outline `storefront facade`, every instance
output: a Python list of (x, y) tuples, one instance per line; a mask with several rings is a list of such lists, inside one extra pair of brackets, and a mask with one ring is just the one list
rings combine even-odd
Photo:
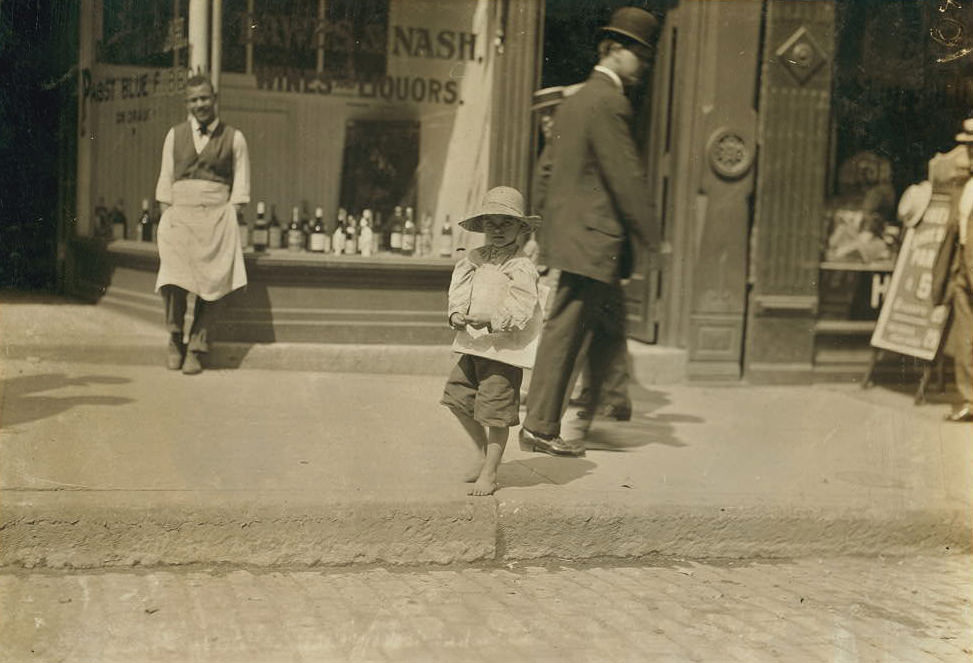
[[(302, 220), (319, 208), (333, 222), (342, 208), (359, 219), (366, 208), (387, 223), (396, 206), (413, 208), (419, 251), (335, 256), (277, 250), (247, 254), (252, 286), (234, 302), (225, 331), (232, 340), (439, 343), (449, 340), (440, 319), (454, 253), (474, 244), (454, 226), (490, 186), (506, 183), (527, 190), (536, 147), (537, 119), (530, 114), (531, 93), (538, 88), (579, 82), (594, 63), (595, 30), (622, 1), (580, 3), (567, 0), (293, 0), (289, 2), (186, 0), (85, 0), (81, 21), (77, 233), (71, 251), (76, 290), (143, 314), (159, 313), (151, 282), (154, 258), (151, 242), (98, 242), (95, 209), (121, 205), (133, 234), (141, 198), (152, 199), (165, 129), (185, 118), (181, 84), (187, 65), (217, 74), (223, 119), (246, 133), (253, 163), (252, 201), (246, 219), (252, 231), (257, 200), (286, 224), (296, 206)], [(827, 253), (841, 177), (870, 151), (896, 165), (889, 179), (892, 200), (921, 175), (932, 152), (947, 148), (933, 137), (894, 152), (875, 137), (883, 128), (853, 129), (862, 104), (849, 71), (873, 71), (888, 87), (890, 48), (873, 20), (848, 0), (661, 0), (643, 3), (663, 24), (651, 81), (637, 95), (637, 135), (645, 154), (657, 217), (673, 254), (643, 256), (640, 271), (628, 286), (631, 336), (639, 341), (686, 349), (689, 378), (796, 382), (865, 366), (868, 326), (878, 309), (860, 310), (844, 305), (875, 280), (879, 291), (889, 255), (854, 263)], [(887, 17), (893, 4), (920, 39), (932, 29), (940, 8), (905, 0), (876, 6), (874, 14)], [(939, 109), (938, 125), (957, 127), (963, 114), (958, 103)], [(941, 73), (912, 89), (951, 89)], [(868, 45), (866, 54), (849, 55), (852, 44)], [(892, 108), (899, 98), (887, 93), (878, 101)], [(937, 42), (915, 57), (928, 59)], [(453, 236), (442, 239), (448, 218)]]
[[(83, 17), (78, 169), (79, 177), (77, 236), (88, 239), (108, 234), (105, 221), (122, 213), (127, 221), (125, 240), (75, 242), (76, 288), (107, 303), (149, 314), (159, 308), (151, 276), (156, 260), (153, 244), (138, 241), (140, 200), (153, 200), (165, 131), (186, 117), (183, 95), (186, 69), (208, 72), (218, 83), (221, 117), (246, 135), (251, 159), (251, 200), (244, 217), (247, 235), (252, 234), (258, 202), (263, 202), (268, 220), (281, 224), (286, 248), (287, 226), (295, 214), (307, 233), (298, 250), (245, 251), (251, 287), (233, 296), (222, 335), (229, 340), (440, 343), (450, 338), (442, 323), (443, 299), (455, 253), (478, 242), (456, 224), (496, 179), (526, 187), (527, 151), (508, 148), (530, 139), (529, 101), (533, 83), (538, 2), (518, 3), (515, 13), (486, 0), (402, 0), (184, 1), (91, 0)], [(311, 253), (307, 235), (319, 209), (329, 238), (327, 253)], [(331, 247), (338, 221), (350, 229), (347, 247), (339, 255)], [(360, 241), (363, 216), (370, 217), (370, 232), (381, 235), (366, 249)], [(515, 43), (506, 43), (506, 30), (518, 35)], [(400, 226), (395, 246), (390, 246), (395, 224)], [(501, 141), (496, 126), (506, 126)]]

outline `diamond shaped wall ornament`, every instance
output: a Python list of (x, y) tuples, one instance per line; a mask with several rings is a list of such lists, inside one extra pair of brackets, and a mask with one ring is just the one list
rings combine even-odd
[(802, 27), (796, 31), (777, 49), (776, 54), (778, 60), (787, 71), (802, 85), (808, 81), (811, 77), (827, 60), (826, 54), (806, 28)]

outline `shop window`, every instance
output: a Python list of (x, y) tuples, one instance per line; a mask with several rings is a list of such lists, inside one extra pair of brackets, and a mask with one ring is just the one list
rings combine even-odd
[(419, 160), (420, 128), (418, 123), (409, 121), (353, 121), (347, 123), (343, 164), (343, 174), (340, 198), (341, 206), (356, 213), (368, 209), (379, 212), (386, 218), (396, 206), (417, 208), (416, 191), (416, 170)]
[(973, 38), (962, 30), (948, 30), (949, 26), (970, 24), (970, 3), (927, 2), (916, 0), (843, 0), (836, 5), (837, 47), (833, 107), (834, 145), (826, 242), (821, 255), (826, 262), (855, 263), (881, 263), (894, 259), (902, 233), (895, 215), (896, 200), (908, 185), (926, 179), (928, 161), (937, 153), (955, 148), (954, 136), (973, 107), (973, 95), (967, 82), (973, 74)]
[[(290, 78), (319, 79), (337, 82), (357, 82), (374, 80), (386, 75), (389, 0), (236, 0), (227, 0), (224, 4), (224, 34), (223, 67), (226, 72), (253, 73), (260, 79), (286, 74)], [(252, 71), (248, 71), (247, 46), (252, 49)]]
[(102, 37), (98, 44), (97, 57), (100, 62), (112, 64), (160, 67), (171, 67), (178, 63), (179, 51), (184, 45), (185, 19), (188, 7), (188, 0), (103, 0), (103, 14)]

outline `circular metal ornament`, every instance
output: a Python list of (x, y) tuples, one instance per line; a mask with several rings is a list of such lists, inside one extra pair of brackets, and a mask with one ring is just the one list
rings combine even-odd
[(726, 179), (737, 179), (745, 175), (749, 170), (752, 164), (754, 155), (751, 147), (739, 133), (725, 128), (715, 131), (707, 143), (707, 153), (710, 166), (717, 175)]

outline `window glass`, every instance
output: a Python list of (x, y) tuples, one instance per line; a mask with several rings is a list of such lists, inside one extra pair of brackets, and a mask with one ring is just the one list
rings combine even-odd
[(388, 0), (294, 0), (254, 1), (252, 14), (248, 13), (246, 0), (227, 0), (224, 4), (224, 42), (223, 63), (224, 71), (246, 72), (246, 47), (249, 42), (253, 47), (253, 73), (262, 78), (285, 75), (290, 78), (322, 78), (339, 82), (356, 82), (372, 80), (385, 75), (387, 70), (386, 49), (389, 11)]
[(185, 22), (188, 0), (103, 0), (103, 14), (102, 37), (98, 44), (97, 55), (99, 62), (126, 65), (170, 67), (174, 64), (174, 51), (179, 54), (185, 45)]

